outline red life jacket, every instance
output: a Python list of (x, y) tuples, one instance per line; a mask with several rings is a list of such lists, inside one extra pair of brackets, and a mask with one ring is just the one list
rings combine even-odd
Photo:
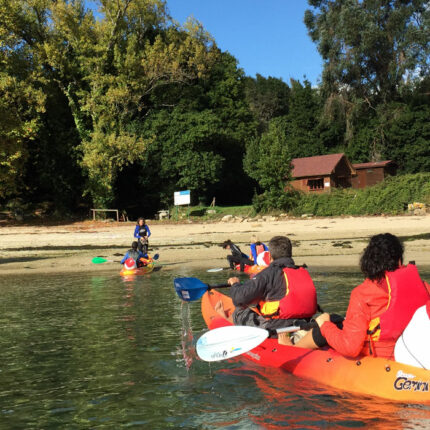
[(273, 319), (308, 318), (312, 317), (317, 312), (317, 298), (315, 286), (308, 272), (305, 268), (301, 267), (296, 269), (290, 268), (284, 268), (283, 273), (286, 285), (286, 292), (285, 297), (277, 301), (260, 302), (258, 306), (258, 313), (264, 317)]
[(256, 250), (257, 256), (261, 253), (265, 251), (264, 246), (261, 244), (257, 245), (256, 246)]
[(386, 280), (388, 287), (388, 295), (389, 295), (387, 307), (384, 313), (370, 321), (368, 333), (371, 341), (384, 342), (395, 342), (401, 335), (417, 309), (426, 304), (430, 297), (429, 293), (424, 283), (420, 277), (417, 268), (412, 264), (408, 264), (407, 266), (403, 266), (393, 272), (386, 272)]

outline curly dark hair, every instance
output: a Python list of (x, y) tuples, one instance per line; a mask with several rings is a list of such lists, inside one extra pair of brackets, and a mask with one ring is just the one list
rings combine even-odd
[(363, 274), (368, 278), (372, 280), (379, 280), (384, 278), (386, 271), (395, 271), (403, 261), (403, 257), (404, 247), (397, 237), (389, 233), (385, 233), (372, 236), (367, 247), (365, 248), (360, 260), (360, 267)]
[(291, 242), (288, 237), (284, 236), (275, 236), (269, 241), (268, 246), (271, 255), (274, 260), (284, 257), (292, 257), (292, 246)]

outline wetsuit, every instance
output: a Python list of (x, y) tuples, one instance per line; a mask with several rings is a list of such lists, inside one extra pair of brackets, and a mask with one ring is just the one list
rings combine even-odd
[(235, 263), (240, 265), (240, 271), (243, 272), (244, 270), (244, 264), (252, 266), (255, 263), (251, 260), (249, 258), (246, 254), (242, 253), (240, 249), (237, 245), (231, 243), (230, 247), (231, 255), (228, 255), (227, 258), (228, 261), (231, 269), (235, 270)]

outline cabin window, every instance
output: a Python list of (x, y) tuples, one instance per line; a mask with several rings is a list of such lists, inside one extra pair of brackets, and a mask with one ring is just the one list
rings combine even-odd
[(319, 190), (324, 189), (324, 182), (323, 178), (318, 178), (320, 179), (309, 179), (307, 183), (308, 186), (310, 190)]

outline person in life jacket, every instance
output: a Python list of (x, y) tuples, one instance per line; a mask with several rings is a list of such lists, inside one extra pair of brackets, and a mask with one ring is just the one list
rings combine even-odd
[(430, 370), (430, 299), (426, 304), (417, 309), (409, 323), (397, 341), (395, 346), (394, 353), (395, 361), (406, 364)]
[[(133, 240), (131, 247), (127, 252), (121, 261), (121, 262), (126, 270), (131, 270), (137, 267), (141, 267), (146, 264), (143, 262), (148, 259), (148, 255), (138, 250), (138, 242)], [(135, 261), (134, 262), (134, 268), (133, 265), (131, 260)]]
[(360, 261), (361, 271), (366, 277), (363, 283), (352, 291), (345, 319), (335, 323), (329, 314), (322, 314), (316, 320), (317, 325), (302, 339), (296, 345), (301, 347), (316, 348), (327, 344), (343, 355), (356, 358), (359, 354), (394, 359), (394, 345), (418, 308), (426, 304), (430, 297), (424, 282), (422, 281), (414, 264), (403, 265), (403, 246), (397, 237), (389, 233), (374, 235), (364, 251)]
[(150, 237), (151, 233), (149, 227), (146, 223), (144, 218), (140, 217), (137, 221), (134, 232), (134, 237), (137, 239), (138, 243), (138, 250), (144, 253), (147, 254), (149, 245), (148, 238)]
[(226, 240), (222, 245), (223, 249), (227, 249), (231, 251), (231, 255), (228, 255), (227, 258), (230, 267), (233, 271), (236, 267), (236, 263), (240, 265), (240, 271), (243, 272), (246, 264), (251, 266), (254, 265), (254, 261), (250, 260), (248, 255), (244, 254), (237, 245), (236, 245), (230, 240)]
[(274, 329), (309, 321), (317, 310), (317, 298), (315, 286), (307, 270), (303, 267), (297, 266), (292, 258), (292, 247), (291, 242), (286, 236), (274, 236), (268, 244), (271, 256), (271, 264), (255, 276), (241, 284), (236, 276), (227, 280), (231, 286), (230, 293), (235, 309), (232, 315), (226, 315), (221, 302), (217, 303), (215, 308), (219, 314), (236, 325), (246, 325), (259, 327), (267, 329)]
[(256, 236), (252, 236), (250, 246), (252, 258), (255, 264), (264, 266), (268, 266), (270, 263), (270, 254), (266, 245), (258, 240)]

